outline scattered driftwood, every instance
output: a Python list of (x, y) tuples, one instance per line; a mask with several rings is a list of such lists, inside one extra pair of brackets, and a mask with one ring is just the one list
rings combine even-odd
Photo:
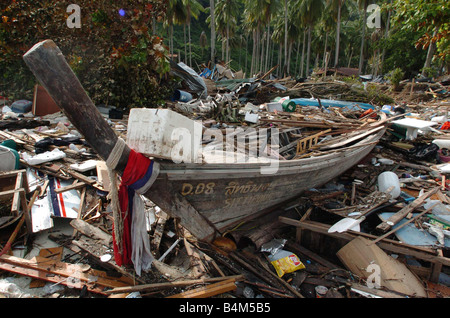
[(225, 282), (233, 282), (239, 281), (243, 279), (243, 275), (237, 275), (233, 276), (225, 277), (209, 278), (188, 280), (184, 280), (169, 282), (149, 284), (145, 284), (141, 285), (124, 287), (117, 287), (104, 292), (107, 294), (116, 294), (136, 292), (146, 292), (154, 290), (162, 290), (172, 288), (192, 286), (204, 284), (208, 284), (220, 281)]
[(87, 288), (89, 292), (104, 294), (107, 288), (112, 288), (126, 286), (134, 283), (130, 280), (125, 278), (118, 278), (116, 277), (110, 278), (103, 272), (92, 269), (90, 266), (85, 264), (79, 265), (60, 262), (44, 257), (36, 257), (30, 260), (7, 255), (0, 256), (0, 269), (27, 276), (59, 284), (65, 285), (69, 287), (78, 289)]

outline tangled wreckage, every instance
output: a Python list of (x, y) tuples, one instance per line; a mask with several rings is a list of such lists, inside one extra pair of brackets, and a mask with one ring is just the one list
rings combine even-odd
[[(93, 285), (80, 267), (69, 265), (57, 273), (63, 277), (70, 270), (80, 272), (81, 282), (92, 292), (107, 295), (207, 284), (207, 289), (193, 289), (177, 296), (184, 297), (209, 297), (235, 290), (238, 282), (243, 281), (275, 297), (304, 297), (297, 288), (305, 282), (321, 287), (328, 283), (298, 274), (290, 285), (281, 278), (286, 272), (276, 266), (277, 275), (266, 268), (269, 278), (265, 277), (252, 265), (233, 252), (227, 255), (260, 279), (258, 284), (241, 275), (227, 276), (214, 264), (222, 279), (207, 278), (152, 284), (145, 284), (123, 269), (122, 265), (133, 265), (138, 277), (154, 265), (160, 269), (163, 260), (182, 239), (177, 239), (158, 260), (151, 250), (144, 211), (144, 197), (178, 222), (180, 226), (197, 240), (227, 250), (227, 235), (246, 222), (258, 221), (263, 231), (268, 231), (270, 238), (278, 237), (272, 229), (281, 225), (297, 228), (297, 239), (306, 231), (348, 242), (336, 255), (345, 266), (360, 277), (368, 276), (360, 270), (374, 257), (391, 271), (382, 280), (385, 291), (375, 290), (354, 282), (348, 283), (352, 291), (364, 296), (391, 297), (427, 297), (427, 292), (415, 275), (400, 263), (392, 259), (377, 246), (394, 253), (405, 252), (405, 247), (386, 238), (433, 210), (429, 206), (418, 215), (412, 213), (430, 197), (439, 193), (440, 185), (414, 198), (396, 192), (396, 183), (390, 179), (385, 189), (369, 193), (356, 204), (358, 182), (352, 182), (351, 206), (330, 207), (325, 202), (344, 193), (339, 189), (326, 194), (310, 192), (323, 186), (350, 171), (372, 154), (393, 122), (407, 131), (406, 138), (417, 138), (417, 131), (434, 125), (422, 126), (401, 114), (387, 116), (385, 112), (377, 112), (368, 104), (346, 103), (316, 98), (316, 104), (304, 99), (290, 100), (277, 100), (265, 106), (268, 111), (254, 120), (255, 105), (245, 105), (246, 119), (249, 123), (261, 123), (250, 129), (227, 129), (200, 123), (169, 109), (134, 109), (130, 111), (126, 139), (114, 130), (90, 99), (57, 46), (50, 39), (37, 44), (24, 55), (24, 60), (35, 76), (72, 124), (105, 164), (104, 182), (109, 183), (108, 196), (113, 221), (112, 236), (79, 221), (79, 213), (71, 223), (78, 230), (99, 238), (104, 246), (112, 246), (114, 255), (112, 268), (124, 275), (121, 279), (102, 278)], [(300, 220), (283, 216), (276, 217), (277, 222), (264, 223), (265, 217), (279, 212), (279, 208), (294, 202), (305, 193), (309, 193), (315, 205), (344, 219), (330, 227), (308, 220), (313, 208), (307, 209)], [(432, 263), (431, 276), (436, 283), (442, 268), (450, 263), (442, 253), (409, 246), (418, 258)], [(380, 237), (361, 233), (359, 226), (371, 213), (380, 212), (381, 223), (376, 227), (385, 234)], [(43, 265), (33, 268), (33, 262), (23, 261), (3, 254), (4, 269), (13, 271), (12, 267), (31, 268), (37, 273), (29, 276), (42, 278)], [(14, 204), (24, 210), (19, 229), (25, 221), (31, 229), (30, 203), (26, 202), (26, 190), (8, 193), (15, 195)], [(287, 244), (290, 249), (309, 258), (330, 270), (335, 265), (302, 247)], [(65, 187), (79, 190), (82, 185), (96, 182), (72, 170), (68, 174), (79, 181)], [(336, 110), (332, 121), (328, 121), (329, 108), (351, 106), (349, 113), (356, 116), (349, 118)], [(306, 106), (299, 114), (294, 108), (302, 103), (313, 106), (313, 116), (308, 116)], [(78, 248), (89, 249), (87, 241), (73, 241)], [(267, 247), (268, 241), (267, 237), (256, 243), (258, 248)], [(186, 248), (192, 257), (195, 248), (185, 239)], [(392, 277), (400, 274), (405, 276), (402, 282), (395, 281)], [(332, 278), (340, 285), (345, 284), (340, 276)], [(180, 104), (178, 110), (190, 112), (185, 104)], [(445, 250), (447, 239), (443, 235), (440, 241)], [(285, 243), (275, 239), (279, 246), (274, 250), (280, 250)], [(298, 261), (295, 269), (305, 268), (305, 264)], [(108, 250), (103, 247), (96, 252), (106, 255)], [(53, 198), (64, 191), (57, 189), (53, 191)], [(272, 264), (277, 264), (272, 253), (269, 258)], [(261, 286), (261, 281), (278, 287)], [(337, 295), (333, 284), (327, 287)], [(223, 109), (216, 112), (219, 116), (225, 114)], [(47, 277), (46, 281), (61, 282)], [(362, 257), (354, 261), (357, 253)], [(292, 253), (285, 254), (292, 260)]]

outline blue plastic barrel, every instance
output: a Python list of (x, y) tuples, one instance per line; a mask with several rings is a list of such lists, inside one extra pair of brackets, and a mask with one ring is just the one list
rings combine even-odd
[(190, 93), (183, 91), (179, 90), (175, 90), (173, 98), (173, 101), (187, 102), (191, 101), (193, 97), (192, 96)]

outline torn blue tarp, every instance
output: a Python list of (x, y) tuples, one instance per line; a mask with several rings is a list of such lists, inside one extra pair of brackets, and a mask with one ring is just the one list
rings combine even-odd
[(298, 98), (294, 99), (290, 99), (297, 105), (302, 106), (315, 106), (320, 107), (321, 103), (322, 107), (337, 107), (346, 108), (349, 110), (364, 110), (375, 109), (374, 106), (366, 103), (354, 102), (343, 101), (324, 99), (320, 99), (320, 104), (318, 100), (319, 99), (313, 98)]

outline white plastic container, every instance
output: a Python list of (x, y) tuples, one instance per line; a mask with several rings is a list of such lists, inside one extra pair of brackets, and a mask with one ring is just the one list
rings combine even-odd
[(378, 187), (380, 192), (387, 192), (387, 191), (390, 187), (394, 186), (394, 188), (390, 193), (393, 199), (395, 199), (400, 196), (401, 191), (399, 179), (397, 175), (393, 172), (389, 171), (385, 171), (378, 176)]
[(202, 125), (176, 112), (166, 109), (158, 109), (136, 108), (130, 111), (128, 123), (127, 139), (127, 143), (130, 148), (147, 156), (152, 157), (170, 160), (176, 163), (184, 162), (189, 163), (198, 162), (201, 148), (202, 132)]

